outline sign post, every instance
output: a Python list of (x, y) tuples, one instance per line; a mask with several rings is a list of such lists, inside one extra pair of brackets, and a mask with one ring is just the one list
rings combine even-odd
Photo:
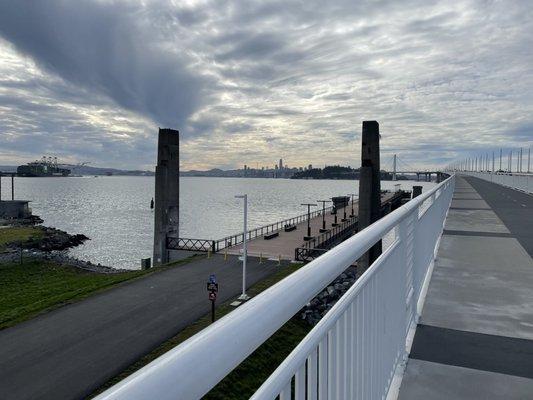
[(211, 323), (215, 322), (215, 303), (217, 296), (218, 288), (218, 284), (216, 281), (216, 276), (213, 274), (211, 274), (207, 283), (207, 288), (209, 300), (211, 301)]

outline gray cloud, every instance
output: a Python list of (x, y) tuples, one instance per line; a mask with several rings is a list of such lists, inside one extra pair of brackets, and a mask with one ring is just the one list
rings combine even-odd
[(391, 1), (244, 1), (210, 0), (180, 5), (162, 0), (143, 2), (90, 0), (33, 2), (7, 0), (0, 3), (0, 34), (10, 45), (0, 42), (0, 54), (7, 54), (7, 62), (0, 64), (0, 143), (0, 158), (51, 152), (79, 159), (86, 157), (110, 166), (149, 166), (153, 164), (156, 126), (178, 127), (184, 138), (182, 149), (184, 168), (270, 164), (282, 157), (291, 165), (357, 164), (360, 124), (363, 119), (380, 120), (384, 158), (397, 152), (412, 166), (434, 166), (493, 147), (516, 148), (531, 142), (533, 66), (533, 14), (527, 1), (493, 2), (471, 0), (427, 2), (423, 0)]
[(188, 117), (200, 104), (204, 80), (199, 73), (190, 72), (190, 60), (159, 42), (157, 35), (149, 35), (151, 26), (143, 24), (143, 14), (147, 12), (142, 7), (123, 2), (80, 1), (29, 1), (7, 0), (0, 3), (0, 34), (22, 52), (32, 57), (40, 66), (66, 80), (98, 94), (106, 95), (124, 108), (151, 117), (156, 123), (168, 126), (183, 126)]

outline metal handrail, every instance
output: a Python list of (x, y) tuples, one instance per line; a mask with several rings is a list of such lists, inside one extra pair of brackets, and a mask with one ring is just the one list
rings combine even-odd
[[(433, 203), (429, 206), (437, 211), (439, 226), (433, 228), (440, 235), (453, 190), (454, 176), (402, 206), (287, 277), (192, 337), (98, 396), (97, 400), (122, 399), (134, 400), (146, 398), (192, 400), (199, 399), (235, 368), (325, 287), (358, 259), (393, 228), (398, 227), (407, 232), (405, 225), (419, 214), (419, 207), (429, 198)], [(359, 282), (364, 282), (384, 269), (381, 263), (375, 262), (365, 273), (366, 277)], [(431, 245), (433, 258), (433, 250), (436, 244), (423, 236), (419, 240), (421, 249)], [(419, 221), (430, 221), (426, 216), (434, 214), (425, 211)], [(414, 299), (418, 299), (421, 288), (416, 286)], [(393, 260), (411, 257), (405, 253)], [(415, 253), (415, 262), (425, 264), (426, 260), (419, 261)], [(255, 398), (268, 398), (258, 393)], [(298, 385), (303, 381), (300, 374)], [(386, 251), (381, 258), (391, 253)], [(286, 381), (281, 387), (287, 388)], [(396, 271), (393, 267), (387, 270)]]
[[(249, 240), (283, 229), (285, 225), (293, 225), (298, 224), (307, 220), (308, 214), (306, 213), (293, 217), (255, 228), (248, 231), (247, 239)], [(242, 243), (244, 239), (244, 233), (242, 232), (236, 234), (227, 236), (221, 239), (215, 241), (216, 252), (228, 247)], [(311, 219), (321, 215), (323, 210), (321, 209), (312, 212), (308, 215)], [(333, 206), (329, 206), (323, 211), (328, 212), (332, 210)]]

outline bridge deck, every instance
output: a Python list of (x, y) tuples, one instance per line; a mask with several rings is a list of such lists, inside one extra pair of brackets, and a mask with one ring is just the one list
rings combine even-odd
[[(283, 260), (293, 260), (295, 256), (295, 248), (303, 246), (304, 242), (304, 238), (307, 234), (307, 220), (297, 225), (297, 229), (289, 232), (280, 230), (277, 237), (267, 240), (266, 241), (262, 235), (247, 242), (248, 255), (258, 257), (261, 255), (266, 258), (280, 258)], [(311, 233), (314, 237), (319, 234), (319, 229), (322, 228), (322, 217), (321, 215), (311, 219), (310, 223), (311, 229)], [(243, 245), (239, 244), (228, 248), (227, 253), (235, 255), (242, 254), (242, 249)], [(326, 224), (326, 229), (331, 229), (335, 216), (328, 211), (325, 216)], [(382, 195), (382, 203), (389, 201), (396, 193), (386, 193)], [(342, 208), (337, 215), (339, 224), (345, 215)], [(358, 216), (358, 203), (356, 199), (354, 202), (354, 215)], [(351, 212), (351, 202), (346, 208), (347, 219)]]
[(533, 248), (533, 196), (474, 178), (458, 178), (452, 203), (447, 219), (421, 319), (417, 329), (400, 392), (399, 400), (438, 399), (524, 399), (533, 397)]

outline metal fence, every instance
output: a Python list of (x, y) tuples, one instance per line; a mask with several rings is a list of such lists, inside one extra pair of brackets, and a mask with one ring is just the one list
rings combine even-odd
[(185, 238), (171, 237), (167, 237), (167, 248), (173, 250), (185, 250), (205, 252), (210, 251), (214, 251), (215, 245), (215, 241), (211, 240), (201, 239)]
[(97, 399), (164, 399), (196, 400), (203, 396), (274, 333), (325, 287), (388, 233), (395, 232), (395, 240), (332, 308), (283, 362), (253, 396), (254, 400), (275, 399), (278, 395), (281, 400), (294, 399), (383, 399), (387, 392), (395, 370), (406, 355), (406, 341), (408, 332), (416, 323), (421, 307), (424, 291), (428, 284), (445, 219), (452, 197), (455, 178), (452, 176), (438, 186), (407, 203), (300, 269), (191, 338), (100, 395)]
[[(169, 237), (167, 241), (168, 248), (172, 250), (185, 250), (206, 251), (210, 250), (214, 252), (217, 252), (229, 247), (237, 245), (244, 241), (244, 232), (232, 235), (217, 240), (197, 239), (185, 238)], [(247, 240), (251, 240), (264, 235), (270, 233), (283, 229), (287, 225), (295, 225), (308, 220), (308, 213), (282, 220), (277, 222), (252, 229), (247, 231)], [(316, 217), (322, 215), (323, 209), (312, 211), (309, 215), (311, 219)], [(325, 208), (324, 212), (331, 212), (332, 206)], [(201, 241), (202, 245), (198, 246)]]
[(490, 173), (492, 172), (461, 172), (461, 174), (465, 174), (471, 176), (477, 177), (484, 180), (492, 182), (528, 193), (533, 193), (533, 173), (520, 173), (498, 172)]

